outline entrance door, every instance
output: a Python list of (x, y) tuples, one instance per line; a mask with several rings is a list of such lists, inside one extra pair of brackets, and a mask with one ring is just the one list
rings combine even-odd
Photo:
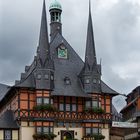
[(73, 140), (74, 138), (74, 131), (61, 131), (61, 140)]

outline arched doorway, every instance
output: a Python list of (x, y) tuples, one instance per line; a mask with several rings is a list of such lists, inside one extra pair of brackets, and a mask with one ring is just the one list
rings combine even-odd
[(61, 134), (61, 140), (73, 140), (74, 138), (74, 131), (62, 131)]

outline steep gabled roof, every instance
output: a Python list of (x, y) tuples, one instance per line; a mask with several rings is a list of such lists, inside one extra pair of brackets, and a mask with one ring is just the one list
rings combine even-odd
[(19, 128), (17, 122), (15, 121), (13, 112), (11, 110), (7, 110), (0, 118), (0, 129), (18, 129)]
[(111, 88), (106, 84), (102, 81), (101, 82), (101, 91), (102, 93), (106, 93), (114, 95), (115, 96), (120, 94)]
[[(55, 87), (53, 93), (52, 91), (52, 95), (56, 95), (71, 96), (89, 97), (83, 90), (79, 79), (78, 76), (78, 75), (84, 64), (80, 57), (78, 55), (68, 43), (64, 38), (63, 36), (58, 33), (55, 37), (53, 41), (52, 41), (50, 45), (51, 47), (51, 54), (54, 61), (55, 69), (54, 81)], [(67, 50), (68, 54), (68, 58), (66, 59), (64, 59), (58, 58), (57, 50), (60, 45), (61, 45), (63, 44)], [(70, 79), (70, 83), (68, 86), (65, 82), (65, 77), (67, 77)]]

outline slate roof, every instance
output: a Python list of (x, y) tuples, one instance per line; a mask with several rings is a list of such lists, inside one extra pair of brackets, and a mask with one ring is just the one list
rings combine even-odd
[(0, 101), (1, 101), (10, 89), (10, 86), (2, 84), (0, 84)]
[[(75, 96), (88, 97), (88, 96), (82, 89), (80, 81), (78, 78), (78, 75), (80, 71), (81, 70), (84, 63), (83, 62), (81, 59), (73, 49), (64, 38), (63, 36), (58, 33), (55, 37), (53, 41), (52, 41), (50, 45), (51, 47), (51, 53), (54, 60), (55, 70), (55, 76), (54, 74), (55, 79), (54, 81), (55, 87), (53, 93), (52, 91), (52, 95), (58, 95), (71, 96)], [(57, 55), (57, 49), (62, 43), (66, 48), (68, 52), (68, 59), (59, 59)], [(64, 77), (68, 77), (69, 78), (71, 83), (70, 85), (66, 85), (64, 79), (66, 78)]]
[[(81, 83), (80, 78), (78, 78), (78, 76), (84, 66), (84, 63), (77, 53), (74, 50), (60, 33), (57, 33), (54, 38), (49, 45), (50, 47), (50, 55), (54, 62), (54, 88), (52, 92), (52, 95), (56, 95), (73, 96), (88, 97), (88, 94), (85, 93), (83, 89), (83, 87)], [(15, 87), (23, 87), (36, 88), (35, 75), (34, 73), (38, 66), (37, 65), (37, 59), (39, 59), (35, 56), (32, 64), (30, 65), (32, 66), (26, 66), (25, 68), (25, 72), (21, 74), (21, 78), (20, 81), (16, 82)], [(62, 44), (67, 48), (68, 52), (68, 59), (58, 59), (57, 52), (57, 48)], [(102, 81), (101, 82), (101, 92), (104, 93), (115, 95), (118, 95), (118, 93), (112, 89)], [(65, 77), (69, 77), (71, 83), (70, 85), (66, 85), (64, 81)], [(47, 28), (44, 24), (46, 21), (46, 19), (45, 19), (41, 27), (41, 31), (44, 27), (45, 29)], [(40, 40), (39, 44), (42, 44), (43, 41), (44, 43), (43, 36)], [(47, 30), (46, 32), (39, 33), (41, 34), (46, 36), (46, 34)], [(44, 56), (47, 55), (42, 52), (43, 53), (39, 54)], [(46, 17), (44, 16), (47, 15), (42, 13), (43, 16), (41, 17)], [(93, 50), (94, 55), (95, 54), (95, 50)], [(43, 9), (45, 9), (44, 6)], [(47, 11), (45, 10), (44, 10), (45, 12)], [(94, 38), (89, 39), (90, 40)], [(88, 47), (90, 45), (89, 43)], [(42, 57), (41, 55), (40, 58)]]
[(120, 94), (111, 88), (106, 84), (102, 81), (101, 82), (101, 92), (103, 93), (105, 93), (117, 95)]
[(0, 118), (0, 129), (18, 129), (19, 128), (17, 123), (14, 119), (14, 115), (12, 111), (11, 110), (7, 110)]

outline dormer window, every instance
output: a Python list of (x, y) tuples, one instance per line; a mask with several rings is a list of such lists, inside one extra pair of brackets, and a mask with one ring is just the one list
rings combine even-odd
[(93, 79), (93, 83), (96, 84), (97, 83), (97, 79)]
[(45, 76), (45, 80), (48, 80), (49, 79), (49, 75), (47, 74), (45, 74), (44, 78)]
[(66, 85), (70, 85), (71, 83), (70, 78), (68, 77), (66, 77), (65, 76), (64, 81)]
[(89, 84), (90, 82), (90, 80), (89, 79), (85, 79), (85, 84)]
[(52, 74), (51, 76), (51, 80), (54, 80), (54, 76)]
[(41, 78), (41, 74), (37, 74), (37, 79), (40, 80)]

